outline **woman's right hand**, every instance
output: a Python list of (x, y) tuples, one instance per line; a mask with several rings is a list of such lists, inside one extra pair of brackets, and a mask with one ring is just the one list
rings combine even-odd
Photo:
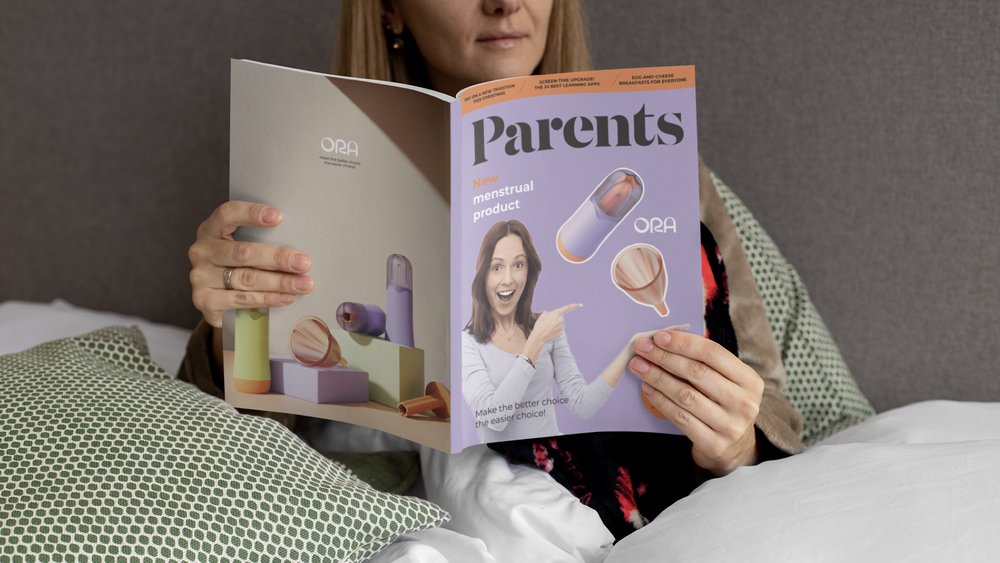
[(548, 311), (542, 312), (536, 319), (531, 333), (528, 337), (524, 353), (532, 362), (536, 361), (538, 353), (545, 344), (563, 335), (564, 325), (564, 315), (582, 307), (582, 303), (573, 303)]
[[(311, 292), (314, 286), (313, 278), (306, 274), (312, 266), (310, 257), (304, 252), (290, 248), (260, 243), (234, 241), (233, 235), (239, 227), (275, 227), (283, 219), (279, 210), (263, 204), (232, 200), (222, 204), (198, 227), (196, 240), (190, 248), (188, 254), (192, 267), (190, 274), (193, 303), (210, 325), (220, 328), (225, 310), (261, 307), (278, 307), (293, 304), (295, 296)], [(224, 286), (224, 275), (227, 268), (233, 269), (230, 279), (232, 290)]]
[(616, 387), (623, 375), (627, 367), (628, 363), (634, 355), (634, 348), (637, 341), (644, 338), (651, 338), (654, 334), (660, 330), (687, 330), (690, 325), (685, 324), (671, 326), (665, 329), (655, 329), (639, 332), (633, 335), (600, 375), (612, 388)]

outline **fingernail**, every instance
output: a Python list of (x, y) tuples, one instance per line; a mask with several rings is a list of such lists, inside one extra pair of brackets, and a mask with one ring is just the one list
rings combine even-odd
[(639, 374), (645, 374), (649, 369), (649, 364), (644, 360), (640, 358), (636, 357), (631, 362), (632, 371)]
[(672, 337), (671, 332), (664, 331), (660, 331), (655, 334), (654, 337), (656, 344), (662, 347), (668, 346), (671, 341)]
[(264, 223), (275, 223), (279, 221), (281, 216), (280, 211), (274, 208), (265, 208), (261, 215), (261, 218)]
[(651, 395), (652, 393), (652, 387), (648, 384), (644, 383), (643, 385), (642, 383), (642, 392), (646, 395)]
[(308, 271), (311, 267), (312, 263), (309, 257), (303, 254), (296, 254), (293, 258), (291, 264), (292, 268), (296, 270), (303, 271)]
[(293, 287), (295, 290), (304, 292), (312, 290), (314, 286), (314, 280), (309, 276), (302, 275), (296, 277), (293, 281)]
[(294, 302), (295, 298), (293, 295), (285, 294), (280, 294), (277, 299), (279, 306), (283, 306), (290, 305)]
[(637, 351), (645, 352), (649, 352), (653, 350), (653, 343), (651, 339), (647, 338), (641, 338), (637, 340), (635, 346)]

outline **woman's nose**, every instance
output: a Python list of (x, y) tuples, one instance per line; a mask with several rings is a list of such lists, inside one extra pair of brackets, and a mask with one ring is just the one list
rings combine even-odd
[(522, 0), (482, 0), (482, 7), (484, 12), (490, 15), (497, 15), (501, 16), (510, 15), (519, 10), (521, 6)]

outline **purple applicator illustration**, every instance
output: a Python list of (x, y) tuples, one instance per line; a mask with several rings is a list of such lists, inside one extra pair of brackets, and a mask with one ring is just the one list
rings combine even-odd
[(387, 276), (386, 280), (387, 290), (386, 335), (389, 341), (414, 348), (413, 322), (412, 281), (412, 268), (410, 262), (405, 256), (398, 254), (391, 254), (387, 262)]
[(386, 313), (376, 305), (345, 302), (339, 305), (336, 314), (339, 326), (345, 331), (358, 333), (376, 337), (382, 335), (386, 327)]
[(584, 263), (593, 256), (607, 238), (637, 204), (643, 195), (643, 183), (638, 174), (627, 168), (618, 168), (608, 174), (576, 211), (560, 228), (557, 234), (557, 249), (564, 259), (573, 263)]

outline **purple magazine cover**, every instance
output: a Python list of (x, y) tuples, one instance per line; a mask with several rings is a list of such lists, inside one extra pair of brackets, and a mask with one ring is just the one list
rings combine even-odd
[[(546, 435), (601, 431), (641, 431), (678, 433), (673, 424), (652, 414), (641, 401), (640, 381), (625, 370), (614, 387), (595, 380), (613, 366), (635, 333), (684, 324), (691, 333), (704, 334), (697, 162), (697, 128), (693, 66), (552, 75), (492, 82), (461, 93), (452, 108), (451, 385), (463, 394), (452, 406), (451, 451), (479, 443)], [(564, 313), (564, 336), (543, 347), (535, 363), (517, 355), (518, 345), (493, 340), (494, 332), (473, 331), (474, 291), (478, 287), (478, 321), (515, 308), (526, 298), (535, 314), (572, 304), (584, 306)], [(500, 256), (512, 243), (521, 261)], [(531, 288), (532, 253), (541, 264)], [(522, 235), (509, 235), (512, 224), (527, 231), (528, 244)], [(475, 279), (481, 252), (485, 252), (479, 279)]]

